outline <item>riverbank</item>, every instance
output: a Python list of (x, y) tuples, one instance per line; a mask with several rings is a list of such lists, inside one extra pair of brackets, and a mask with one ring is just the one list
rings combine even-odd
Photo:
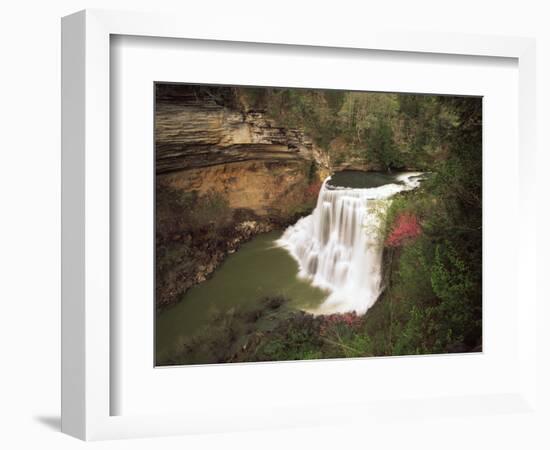
[(156, 310), (160, 311), (178, 302), (189, 289), (207, 280), (223, 262), (227, 256), (237, 251), (241, 245), (249, 241), (255, 236), (275, 230), (282, 230), (302, 217), (309, 214), (314, 207), (318, 189), (315, 184), (309, 184), (310, 188), (302, 195), (302, 205), (288, 208), (283, 212), (277, 211), (270, 214), (259, 215), (247, 208), (232, 208), (224, 194), (211, 189), (200, 196), (196, 191), (183, 192), (161, 181), (157, 183), (156, 208)]
[[(311, 286), (309, 282), (297, 277), (298, 267), (296, 263), (287, 251), (274, 244), (281, 235), (279, 230), (257, 235), (247, 242), (242, 244), (239, 250), (229, 255), (213, 274), (205, 281), (191, 288), (183, 297), (182, 301), (169, 307), (157, 316), (155, 333), (157, 354), (161, 361), (176, 351), (179, 344), (195, 339), (199, 336), (204, 336), (206, 342), (210, 342), (209, 336), (218, 321), (233, 321), (233, 314), (237, 311), (253, 311), (262, 304), (262, 299), (268, 297), (285, 297), (288, 311), (315, 309), (322, 303), (328, 294), (324, 291)], [(208, 359), (208, 351), (203, 357)]]

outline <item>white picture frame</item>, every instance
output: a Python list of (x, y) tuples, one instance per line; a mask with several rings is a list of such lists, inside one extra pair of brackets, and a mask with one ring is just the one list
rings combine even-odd
[[(447, 416), (481, 414), (497, 414), (503, 411), (535, 415), (542, 405), (537, 404), (536, 351), (535, 234), (525, 231), (535, 228), (533, 184), (528, 175), (535, 167), (535, 44), (533, 39), (428, 33), (424, 34), (376, 31), (354, 32), (330, 36), (315, 30), (279, 30), (267, 27), (241, 28), (222, 23), (209, 30), (198, 23), (169, 15), (87, 10), (65, 17), (62, 22), (62, 227), (62, 430), (66, 433), (87, 440), (155, 436), (215, 431), (228, 431), (325, 423), (383, 416), (387, 420), (398, 420), (403, 413)], [(518, 211), (522, 218), (517, 239), (518, 278), (525, 287), (516, 323), (520, 342), (518, 378), (512, 389), (498, 393), (416, 399), (399, 398), (385, 401), (346, 403), (325, 408), (321, 405), (278, 405), (272, 414), (267, 411), (253, 413), (225, 411), (197, 414), (158, 414), (112, 415), (111, 398), (116, 387), (111, 378), (113, 323), (110, 310), (111, 283), (110, 275), (111, 241), (111, 186), (113, 174), (110, 169), (110, 107), (112, 99), (110, 89), (110, 41), (112, 35), (172, 38), (243, 43), (294, 45), (337, 50), (359, 49), (427, 55), (438, 54), (509, 58), (517, 60), (519, 84), (518, 109), (519, 158)], [(396, 401), (400, 401), (400, 411), (396, 416), (391, 410)], [(273, 370), (273, 366), (264, 366), (264, 371)]]

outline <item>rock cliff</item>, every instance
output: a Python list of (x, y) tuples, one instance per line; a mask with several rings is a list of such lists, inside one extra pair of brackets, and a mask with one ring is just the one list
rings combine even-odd
[(156, 168), (158, 179), (177, 189), (202, 193), (212, 190), (223, 193), (233, 208), (248, 208), (261, 216), (283, 214), (301, 202), (307, 185), (328, 175), (328, 158), (299, 130), (279, 127), (261, 111), (247, 111), (240, 100), (238, 88), (158, 84), (156, 88), (157, 100), (155, 116), (156, 154)]
[[(248, 109), (241, 99), (238, 88), (189, 85), (174, 85), (156, 84), (155, 145), (157, 196), (156, 212), (157, 270), (157, 306), (173, 303), (190, 287), (202, 281), (222, 262), (225, 255), (256, 234), (291, 223), (303, 214), (307, 214), (314, 206), (320, 183), (329, 173), (328, 157), (300, 130), (280, 127), (262, 111)], [(220, 216), (214, 220), (192, 217), (182, 220), (188, 209), (200, 209), (205, 203), (210, 210), (216, 202), (229, 208), (229, 212), (222, 208), (224, 220)], [(206, 217), (210, 212), (198, 212)], [(190, 193), (194, 199), (189, 203)]]

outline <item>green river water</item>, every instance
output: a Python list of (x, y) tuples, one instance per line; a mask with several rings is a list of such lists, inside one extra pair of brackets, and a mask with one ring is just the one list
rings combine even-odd
[(156, 345), (157, 357), (169, 353), (181, 338), (190, 337), (208, 323), (209, 318), (214, 312), (226, 311), (233, 307), (251, 304), (268, 295), (282, 295), (292, 300), (291, 305), (299, 309), (312, 309), (320, 305), (328, 294), (323, 290), (313, 287), (308, 282), (297, 278), (298, 264), (286, 250), (275, 246), (274, 241), (281, 236), (282, 231), (261, 234), (240, 247), (238, 251), (228, 256), (222, 264), (208, 280), (190, 289), (179, 303), (161, 313), (156, 320)]

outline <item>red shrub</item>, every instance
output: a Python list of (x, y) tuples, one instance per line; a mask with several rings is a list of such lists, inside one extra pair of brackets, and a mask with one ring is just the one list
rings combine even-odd
[(336, 327), (341, 325), (346, 326), (352, 328), (357, 328), (361, 323), (361, 317), (356, 314), (356, 312), (347, 312), (349, 313), (333, 314), (321, 316), (320, 335), (327, 335), (332, 330)]
[(306, 189), (306, 198), (313, 199), (317, 199), (319, 192), (321, 188), (322, 184), (321, 182), (314, 182), (309, 185)]
[(397, 247), (402, 245), (405, 241), (414, 239), (421, 234), (421, 226), (416, 216), (410, 213), (403, 213), (398, 216), (393, 225), (392, 230), (386, 240), (385, 244), (390, 247)]

